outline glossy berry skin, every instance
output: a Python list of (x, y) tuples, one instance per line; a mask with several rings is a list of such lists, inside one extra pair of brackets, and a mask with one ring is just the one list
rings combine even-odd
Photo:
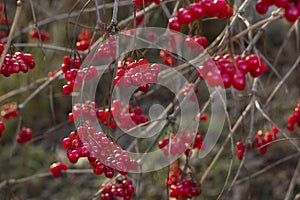
[(181, 29), (182, 25), (179, 21), (177, 17), (171, 17), (169, 20), (169, 25), (168, 25), (170, 29), (174, 31), (178, 31), (178, 33)]
[(70, 162), (74, 164), (75, 163), (77, 162), (80, 157), (80, 154), (78, 150), (70, 150), (67, 152), (67, 156)]
[(127, 58), (127, 60), (118, 62), (118, 69), (116, 73), (116, 77), (115, 77), (113, 82), (115, 86), (120, 88), (133, 86), (138, 87), (139, 90), (143, 92), (147, 92), (149, 88), (149, 85), (152, 84), (156, 83), (158, 76), (158, 74), (161, 70), (159, 65), (158, 64), (154, 64), (150, 65), (146, 59), (142, 59), (136, 60), (129, 58)]
[[(21, 72), (25, 73), (34, 68), (35, 66), (34, 58), (31, 54), (27, 53), (20, 52), (16, 52), (12, 55), (10, 54), (6, 54), (4, 57), (4, 62), (3, 62), (1, 67), (0, 68), (0, 74), (1, 74), (6, 77), (8, 77), (13, 74)], [(4, 49), (4, 44), (1, 40), (0, 43), (0, 54), (1, 56)]]
[(182, 8), (180, 9), (179, 10), (177, 14), (178, 20), (180, 24), (184, 24), (186, 25), (192, 22), (194, 18), (193, 17), (189, 9)]
[(217, 14), (218, 9), (215, 1), (208, 0), (204, 0), (203, 3), (205, 14), (210, 17), (211, 17)]
[(203, 65), (199, 67), (198, 72), (198, 77), (205, 80), (209, 86), (213, 87), (220, 86), (226, 89), (232, 87), (236, 89), (241, 91), (246, 88), (246, 76), (248, 73), (254, 78), (258, 77), (268, 70), (268, 67), (263, 63), (261, 58), (257, 55), (253, 54), (245, 57), (245, 56), (236, 55), (232, 56), (227, 54), (222, 56), (216, 56), (215, 58), (209, 59), (203, 62)]
[(244, 74), (235, 74), (232, 80), (232, 84), (235, 89), (240, 90), (244, 90), (246, 86), (246, 79)]
[(297, 0), (258, 0), (256, 4), (256, 10), (259, 14), (263, 14), (267, 13), (269, 7), (273, 5), (284, 10), (284, 16), (286, 20), (292, 23), (294, 23), (300, 16), (300, 2)]
[(183, 175), (183, 170), (179, 169), (178, 165), (174, 165), (168, 177), (167, 184), (167, 185), (170, 189), (169, 197), (177, 199), (190, 199), (199, 195), (201, 192), (200, 184), (196, 182), (189, 178), (185, 178)]
[(297, 6), (288, 6), (285, 10), (284, 15), (285, 17), (288, 21), (293, 23), (294, 22), (298, 19), (300, 15), (300, 11), (295, 7)]
[(172, 30), (176, 31), (180, 31), (182, 25), (187, 25), (191, 23), (195, 20), (201, 19), (205, 14), (210, 17), (214, 17), (215, 16), (220, 19), (224, 18), (228, 18), (232, 16), (233, 14), (233, 9), (227, 4), (225, 0), (204, 0), (200, 2), (195, 0), (195, 3), (194, 3), (185, 8), (180, 8), (176, 14), (169, 20), (169, 28)]
[(189, 10), (191, 14), (194, 19), (199, 19), (203, 17), (205, 13), (203, 6), (202, 7), (201, 3), (195, 3), (191, 5), (189, 9)]
[[(68, 158), (71, 163), (76, 163), (80, 158), (84, 158), (88, 159), (89, 163), (92, 167), (95, 175), (100, 175), (104, 174), (107, 178), (112, 178), (117, 171), (124, 175), (128, 173), (131, 170), (135, 170), (138, 166), (136, 161), (131, 159), (128, 153), (119, 146), (113, 142), (102, 132), (97, 132), (97, 129), (93, 127), (93, 123), (88, 123), (88, 125), (79, 126), (76, 130), (71, 132), (68, 137), (64, 138), (62, 142), (62, 147), (66, 149)], [(116, 128), (116, 123), (112, 117), (120, 117), (123, 119), (118, 119), (120, 123), (120, 126), (136, 126), (132, 123), (145, 123), (148, 119), (142, 115), (142, 110), (138, 107), (134, 109), (130, 106), (126, 107), (122, 110), (122, 103), (118, 100), (113, 101), (111, 110), (107, 109), (96, 111), (99, 107), (95, 102), (87, 101), (83, 104), (74, 104), (72, 112), (74, 118), (83, 116), (88, 120), (98, 120), (109, 126), (111, 128)], [(108, 123), (107, 119), (110, 119), (110, 124)]]
[(269, 6), (268, 5), (264, 3), (265, 2), (261, 0), (257, 2), (256, 5), (256, 11), (260, 14), (266, 14), (268, 10)]
[(298, 104), (294, 110), (294, 113), (293, 114), (289, 116), (288, 121), (287, 129), (290, 131), (294, 131), (295, 130), (295, 126), (296, 124), (299, 128), (300, 126), (300, 104)]
[(81, 88), (83, 81), (89, 81), (95, 77), (98, 76), (98, 72), (95, 66), (91, 66), (88, 68), (84, 68), (80, 69), (81, 65), (81, 61), (80, 61), (79, 57), (71, 57), (65, 56), (63, 60), (63, 64), (61, 66), (61, 70), (63, 71), (65, 79), (68, 81), (66, 85), (64, 85), (62, 89), (62, 93), (65, 95), (70, 95), (75, 89), (80, 88)]
[(131, 181), (124, 176), (117, 179), (111, 183), (106, 185), (104, 183), (102, 186), (102, 191), (103, 191), (100, 197), (100, 200), (118, 200), (116, 199), (130, 200), (135, 191), (132, 181)]

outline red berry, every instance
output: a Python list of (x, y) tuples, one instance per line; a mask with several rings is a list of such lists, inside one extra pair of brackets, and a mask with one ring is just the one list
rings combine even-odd
[(238, 151), (237, 155), (238, 159), (242, 160), (244, 154), (244, 150), (238, 150)]
[(244, 150), (245, 148), (245, 144), (242, 142), (237, 142), (236, 146), (238, 150)]
[(210, 0), (207, 0), (203, 1), (203, 4), (205, 12), (207, 16), (211, 17), (215, 15), (216, 15), (217, 11), (217, 6), (215, 1)]
[(223, 18), (227, 17), (228, 13), (228, 9), (226, 1), (222, 0), (220, 0), (216, 2), (217, 9), (217, 13), (216, 14), (218, 18)]
[(191, 13), (188, 9), (182, 8), (180, 9), (179, 10), (177, 14), (178, 20), (180, 24), (190, 24), (194, 19)]
[(300, 11), (295, 7), (297, 6), (288, 6), (285, 10), (285, 14), (284, 12), (285, 17), (288, 21), (293, 23), (294, 22), (298, 19), (300, 15)]
[(71, 140), (68, 136), (67, 138), (64, 138), (62, 142), (62, 147), (66, 149), (70, 149), (71, 147)]
[(171, 30), (178, 31), (178, 32), (180, 31), (182, 26), (177, 17), (173, 17), (169, 19), (169, 23), (168, 25)]
[(67, 156), (70, 162), (72, 163), (76, 163), (80, 157), (80, 154), (78, 150), (72, 150), (67, 152)]
[(193, 18), (198, 19), (202, 18), (204, 16), (205, 12), (203, 6), (202, 7), (201, 3), (196, 3), (192, 4), (189, 8), (189, 10), (190, 12), (193, 17)]
[(104, 172), (105, 176), (108, 178), (112, 178), (114, 175), (114, 170), (111, 168), (109, 167), (108, 166)]
[(288, 7), (289, 4), (289, 0), (274, 0), (274, 3), (277, 7), (284, 8)]
[(289, 131), (294, 131), (294, 125), (290, 123), (288, 123), (287, 128)]
[(68, 170), (68, 165), (65, 163), (58, 162), (56, 163), (51, 164), (50, 168), (50, 172), (52, 173), (55, 178), (61, 177), (60, 176), (62, 171), (64, 171)]
[(268, 10), (269, 6), (262, 0), (261, 0), (257, 2), (256, 5), (256, 11), (260, 14), (266, 14)]
[(225, 88), (229, 88), (230, 87), (232, 83), (231, 76), (226, 73), (225, 73), (221, 75), (223, 83), (223, 87)]
[(244, 74), (235, 74), (232, 80), (232, 84), (235, 89), (240, 90), (244, 90), (246, 86), (246, 79)]
[(72, 94), (73, 88), (70, 84), (66, 84), (68, 85), (64, 85), (62, 91), (63, 94), (65, 95), (69, 95), (71, 92)]

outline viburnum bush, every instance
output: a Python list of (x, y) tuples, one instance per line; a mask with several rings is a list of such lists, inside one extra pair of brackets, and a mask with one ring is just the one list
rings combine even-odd
[(196, 0), (192, 1), (158, 0), (63, 1), (13, 0), (0, 2), (0, 151), (0, 199), (98, 199), (102, 200), (157, 199), (299, 199), (300, 193), (299, 187), (300, 151), (299, 135), (300, 125), (300, 68), (300, 19), (300, 0)]

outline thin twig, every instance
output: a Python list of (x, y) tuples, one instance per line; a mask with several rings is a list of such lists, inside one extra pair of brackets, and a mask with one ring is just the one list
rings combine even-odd
[(50, 78), (44, 83), (28, 97), (24, 100), (24, 102), (18, 105), (18, 109), (21, 110), (35, 97), (47, 87), (53, 82), (61, 75), (64, 73), (62, 71), (58, 71), (60, 72), (57, 72), (55, 76)]
[[(269, 121), (272, 125), (276, 125), (276, 124), (263, 110), (260, 105), (258, 101), (256, 99), (255, 104), (255, 105), (257, 109), (262, 115), (263, 117)], [(277, 127), (277, 129), (281, 132), (284, 137), (288, 139), (290, 143), (294, 146), (296, 150), (300, 152), (300, 148), (298, 146), (281, 128)]]
[[(73, 51), (74, 50), (64, 47), (60, 47), (55, 45), (43, 44), (43, 48), (46, 49), (56, 51), (58, 51), (66, 53), (72, 53)], [(41, 48), (41, 45), (38, 43), (14, 43), (14, 46), (19, 47), (24, 47), (37, 48)], [(79, 53), (81, 54), (85, 54), (85, 52), (80, 51)]]
[(3, 51), (1, 55), (0, 61), (0, 65), (1, 67), (4, 60), (5, 56), (7, 53), (10, 47), (13, 37), (15, 33), (16, 28), (20, 18), (22, 9), (23, 7), (23, 2), (22, 0), (18, 0), (17, 2), (17, 6), (14, 18), (13, 23), (10, 30), (5, 46)]
[(262, 174), (275, 167), (281, 164), (297, 157), (300, 155), (300, 153), (294, 153), (294, 154), (287, 156), (271, 164), (270, 164), (256, 172), (246, 177), (240, 179), (235, 182), (235, 185), (238, 185), (244, 182), (261, 175)]
[(292, 178), (289, 185), (288, 190), (284, 199), (285, 200), (289, 200), (295, 186), (296, 179), (298, 175), (300, 168), (300, 159), (298, 159), (298, 162)]
[(244, 110), (240, 116), (235, 123), (232, 129), (232, 132), (228, 134), (228, 135), (217, 153), (214, 157), (212, 161), (211, 161), (209, 165), (204, 172), (201, 178), (200, 183), (203, 184), (203, 183), (207, 177), (209, 173), (212, 169), (214, 165), (217, 161), (222, 153), (224, 151), (225, 147), (230, 140), (232, 134), (234, 133), (241, 123), (243, 119), (247, 114), (249, 112), (252, 105), (252, 102), (250, 102)]
[(265, 103), (264, 102), (263, 108), (264, 108), (270, 103), (274, 96), (280, 88), (285, 82), (295, 69), (297, 68), (300, 61), (300, 54), (297, 59), (293, 65), (290, 69), (281, 80), (272, 91), (272, 92), (269, 96)]
[(37, 21), (35, 12), (34, 5), (32, 1), (33, 0), (30, 0), (31, 9), (33, 18), (33, 22), (36, 29), (38, 33), (39, 43), (44, 57), (45, 59), (45, 51), (43, 47), (43, 43), (40, 30), (38, 26), (37, 25)]

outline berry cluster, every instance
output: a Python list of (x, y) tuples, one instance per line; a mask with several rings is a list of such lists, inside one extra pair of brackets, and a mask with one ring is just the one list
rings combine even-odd
[(177, 35), (172, 32), (171, 31), (168, 35), (168, 45), (162, 48), (164, 49), (160, 51), (160, 57), (164, 64), (168, 66), (174, 66), (175, 63), (177, 59), (176, 60), (176, 55), (175, 55), (171, 52), (175, 52), (173, 50), (178, 48), (178, 44), (180, 44), (184, 43), (183, 38), (183, 37)]
[(172, 198), (175, 198), (179, 200), (183, 200), (190, 199), (190, 198), (198, 196), (201, 192), (200, 185), (201, 184), (196, 182), (191, 179), (185, 179), (183, 176), (183, 171), (177, 166), (179, 165), (174, 165), (172, 168), (172, 170), (168, 177), (167, 186), (170, 187), (170, 192), (169, 196)]
[(206, 37), (200, 36), (191, 36), (189, 35), (185, 40), (184, 42), (185, 46), (191, 48), (192, 51), (194, 52), (201, 53), (203, 52), (205, 47), (206, 47), (208, 42)]
[(124, 200), (130, 200), (132, 196), (134, 193), (135, 189), (131, 180), (130, 180), (125, 177), (120, 177), (122, 178), (119, 178), (115, 181), (109, 184), (110, 185), (104, 185), (103, 183), (102, 188), (103, 190), (101, 196), (100, 195), (100, 200), (117, 200), (121, 198)]
[(118, 69), (116, 75), (114, 79), (114, 85), (121, 88), (122, 87), (138, 86), (140, 91), (144, 92), (148, 91), (149, 87), (149, 84), (153, 84), (157, 81), (158, 75), (161, 70), (161, 68), (158, 64), (154, 64), (150, 65), (146, 59), (133, 60), (132, 58), (129, 58), (125, 61), (119, 61), (118, 64)]
[(127, 106), (122, 109), (122, 104), (120, 100), (114, 100), (110, 109), (98, 109), (97, 111), (98, 105), (94, 102), (87, 101), (84, 105), (78, 104), (74, 105), (71, 113), (69, 113), (68, 118), (69, 122), (74, 122), (75, 119), (82, 117), (88, 120), (94, 120), (98, 119), (102, 123), (112, 129), (114, 129), (118, 126), (115, 120), (116, 118), (119, 122), (119, 126), (124, 129), (128, 129), (132, 128), (137, 125), (148, 122), (149, 119), (146, 116), (142, 115), (142, 111), (140, 107), (132, 108), (132, 106)]
[[(246, 146), (244, 142), (243, 142), (240, 141), (236, 143), (236, 147), (238, 151), (237, 154), (238, 159), (242, 160)], [(252, 150), (252, 146), (249, 146), (248, 149), (248, 151), (251, 151)]]
[(2, 120), (6, 120), (10, 118), (13, 118), (18, 116), (17, 105), (14, 103), (10, 103), (12, 104), (5, 104), (2, 108), (1, 112), (1, 116)]
[(116, 56), (116, 41), (114, 37), (110, 35), (105, 41), (104, 43), (100, 45), (99, 49), (97, 51), (97, 58), (115, 58)]
[(193, 21), (202, 18), (205, 14), (210, 17), (216, 16), (216, 17), (220, 19), (224, 18), (228, 18), (232, 16), (233, 15), (233, 11), (231, 7), (227, 4), (225, 0), (202, 0), (204, 1), (194, 3), (189, 6), (186, 8), (180, 8), (175, 16), (171, 17), (169, 20), (169, 28), (172, 30), (176, 31), (180, 31), (182, 26), (182, 25), (186, 25), (191, 23)]
[(298, 127), (300, 127), (300, 104), (298, 104), (296, 108), (294, 110), (294, 114), (290, 115), (288, 119), (288, 123), (287, 128), (289, 131), (294, 131), (294, 126), (297, 122)]
[(29, 34), (31, 38), (36, 39), (41, 39), (42, 43), (43, 42), (50, 39), (50, 34), (45, 31), (40, 31), (40, 36), (39, 38), (39, 34), (38, 30), (32, 30)]
[(55, 178), (59, 178), (61, 174), (62, 170), (63, 171), (69, 170), (67, 169), (69, 168), (67, 164), (62, 162), (57, 162), (52, 164), (51, 164), (50, 168), (50, 172), (52, 173)]
[(267, 12), (269, 7), (274, 5), (278, 7), (279, 8), (283, 8), (284, 10), (284, 16), (286, 19), (288, 21), (293, 23), (294, 22), (300, 17), (300, 1), (298, 0), (258, 0), (256, 4), (256, 11), (260, 14), (266, 14)]
[[(190, 91), (194, 86), (194, 83), (191, 83), (187, 85), (182, 91), (184, 97), (186, 97)], [(193, 91), (195, 92), (191, 95), (189, 100), (193, 102), (197, 101), (197, 94), (199, 93), (200, 89), (200, 87), (198, 87)]]
[[(269, 148), (269, 143), (277, 139), (277, 135), (279, 132), (279, 130), (275, 127), (271, 127), (273, 128), (264, 134), (260, 129), (256, 134), (255, 139), (255, 148), (260, 150), (261, 155), (264, 155), (267, 151), (268, 146)], [(238, 149), (237, 156), (240, 160), (243, 158), (243, 157), (246, 146), (244, 142), (237, 142), (236, 145), (237, 151)], [(252, 150), (252, 146), (248, 146), (248, 151), (250, 151)]]
[(61, 66), (61, 70), (63, 71), (65, 79), (68, 81), (66, 85), (63, 86), (62, 91), (63, 95), (68, 95), (72, 93), (76, 88), (80, 88), (82, 85), (83, 80), (88, 81), (97, 76), (99, 74), (98, 73), (97, 69), (93, 66), (86, 68), (80, 69), (81, 63), (80, 59), (77, 57), (71, 57), (65, 56), (63, 60), (63, 64)]
[(122, 109), (122, 102), (119, 100), (114, 100), (112, 104), (112, 106), (111, 110), (107, 109), (103, 110), (104, 109), (97, 110), (96, 115), (99, 121), (103, 123), (104, 125), (108, 126), (113, 129), (116, 128), (116, 124), (115, 119), (117, 119), (119, 123), (119, 127), (125, 129), (130, 129), (137, 125), (148, 122), (148, 118), (142, 114), (142, 110), (139, 106), (133, 109), (132, 106), (127, 106)]
[(260, 56), (253, 54), (246, 56), (235, 55), (233, 59), (228, 53), (227, 55), (214, 57), (215, 58), (210, 58), (204, 61), (203, 65), (199, 67), (198, 71), (198, 75), (201, 79), (205, 79), (208, 84), (212, 87), (221, 86), (225, 88), (233, 87), (238, 90), (244, 90), (246, 86), (246, 74), (249, 73), (253, 78), (257, 77), (261, 75), (269, 69), (263, 62)]
[[(35, 66), (34, 57), (30, 54), (28, 53), (16, 52), (12, 55), (10, 54), (6, 54), (4, 60), (4, 61), (0, 69), (0, 74), (4, 75), (5, 77), (9, 77), (10, 75), (15, 73), (19, 73), (20, 71), (24, 73), (28, 72), (29, 69), (33, 69)], [(4, 48), (4, 43), (0, 41), (0, 57), (3, 52)]]
[(96, 114), (96, 108), (98, 108), (98, 106), (95, 102), (87, 101), (83, 104), (78, 103), (74, 105), (71, 113), (69, 113), (68, 118), (68, 119), (70, 122), (74, 122), (74, 120), (80, 117), (83, 117), (87, 119), (88, 120), (95, 120), (97, 119)]
[(158, 5), (160, 4), (160, 0), (135, 0), (134, 3), (135, 6), (143, 6), (147, 4), (148, 3), (152, 2)]
[(5, 126), (3, 122), (1, 120), (0, 123), (0, 139), (2, 136), (3, 131), (5, 131)]
[(277, 139), (277, 135), (279, 132), (277, 128), (276, 127), (272, 127), (272, 130), (269, 131), (264, 134), (263, 133), (261, 130), (258, 131), (255, 137), (255, 147), (258, 149), (260, 149), (260, 152), (263, 156), (267, 151), (268, 146), (269, 148), (269, 144), (267, 144)]
[[(80, 157), (86, 157), (94, 170), (94, 174), (99, 175), (104, 173), (107, 178), (112, 178), (115, 173), (113, 168), (117, 170), (124, 175), (130, 170), (135, 170), (137, 167), (137, 162), (131, 159), (128, 153), (114, 143), (110, 141), (106, 135), (102, 132), (96, 132), (95, 128), (92, 128), (91, 123), (88, 128), (85, 126), (80, 126), (75, 132), (71, 132), (68, 137), (64, 138), (62, 142), (62, 146), (67, 150), (67, 157), (71, 163), (76, 163)], [(82, 141), (83, 138), (84, 144)]]
[(91, 44), (90, 42), (91, 36), (91, 32), (87, 30), (81, 30), (80, 34), (78, 36), (78, 42), (76, 44), (76, 49), (80, 51), (84, 51), (88, 49), (89, 48)]
[(29, 142), (32, 138), (32, 130), (29, 128), (23, 128), (19, 131), (18, 135), (17, 140), (16, 138), (17, 143), (22, 144)]
[[(183, 153), (188, 156), (190, 155), (192, 149), (198, 149), (200, 150), (205, 148), (205, 143), (203, 143), (203, 138), (198, 130), (196, 137), (192, 132), (185, 131), (187, 130), (182, 130), (180, 135), (171, 134), (171, 139), (167, 137), (162, 140), (158, 143), (158, 146), (164, 153), (168, 157), (169, 153), (173, 156), (177, 155), (181, 155)], [(193, 144), (192, 148), (191, 147)]]
[(176, 59), (173, 55), (172, 57), (172, 53), (166, 49), (165, 50), (161, 50), (160, 53), (160, 57), (162, 61), (163, 61), (165, 65), (170, 66), (174, 66)]

